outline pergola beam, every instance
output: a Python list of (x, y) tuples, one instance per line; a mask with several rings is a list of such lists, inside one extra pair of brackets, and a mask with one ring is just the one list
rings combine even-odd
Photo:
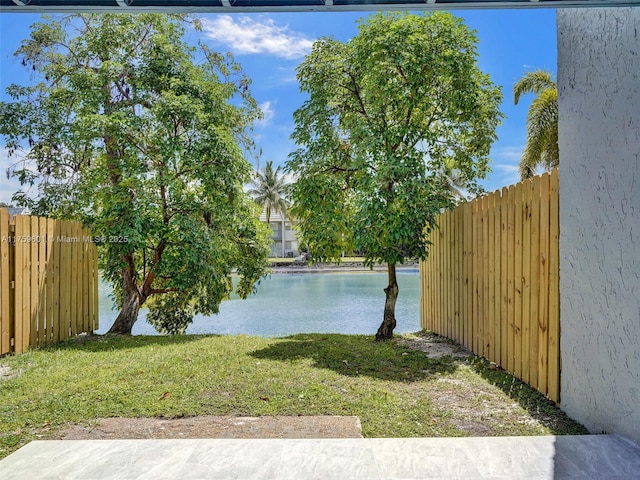
[(144, 5), (137, 4), (138, 0), (112, 0), (110, 5), (103, 0), (95, 0), (95, 4), (82, 0), (49, 1), (45, 0), (0, 0), (0, 12), (19, 12), (41, 13), (52, 12), (113, 12), (126, 8), (128, 12), (193, 13), (226, 13), (235, 12), (242, 13), (257, 12), (308, 12), (319, 11), (330, 12), (394, 10), (400, 11), (484, 9), (557, 8), (606, 7), (619, 7), (640, 6), (640, 0), (459, 0), (409, 0), (405, 1), (389, 0), (385, 1), (373, 0), (369, 2), (358, 0), (316, 0), (312, 1), (296, 0), (253, 1), (235, 0), (214, 0), (194, 2), (190, 0), (159, 0), (153, 1), (145, 0)]

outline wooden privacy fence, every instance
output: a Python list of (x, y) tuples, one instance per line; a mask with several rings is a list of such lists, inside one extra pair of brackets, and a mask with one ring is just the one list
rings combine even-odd
[(559, 313), (559, 183), (557, 169), (552, 172), (484, 196), (441, 215), (438, 220), (439, 228), (432, 232), (428, 259), (420, 264), (422, 292), (421, 301), (422, 327), (455, 340), (474, 352), (494, 362), (557, 402), (560, 398)]
[(91, 332), (98, 328), (98, 284), (97, 249), (90, 236), (90, 232), (77, 222), (18, 215), (11, 220), (7, 209), (0, 209), (0, 354), (21, 353), (28, 349), (60, 341), (83, 332)]

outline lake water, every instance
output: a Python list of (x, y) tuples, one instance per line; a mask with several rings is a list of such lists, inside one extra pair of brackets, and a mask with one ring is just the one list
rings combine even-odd
[[(374, 335), (381, 323), (385, 298), (383, 290), (387, 284), (387, 273), (321, 273), (317, 274), (274, 274), (262, 280), (255, 294), (244, 300), (233, 298), (220, 304), (220, 314), (211, 316), (197, 315), (186, 333), (195, 334), (246, 334), (267, 337), (292, 335), (298, 333), (333, 333)], [(394, 333), (416, 332), (420, 330), (419, 304), (420, 298), (419, 277), (417, 271), (398, 271), (398, 281), (400, 292), (396, 307), (397, 326)], [(112, 289), (102, 281), (99, 286), (100, 302), (99, 314), (100, 328), (96, 333), (106, 333), (117, 316), (117, 311), (110, 309), (113, 303), (109, 295)], [(146, 321), (147, 310), (143, 308), (132, 332), (136, 335), (153, 335), (158, 333)]]

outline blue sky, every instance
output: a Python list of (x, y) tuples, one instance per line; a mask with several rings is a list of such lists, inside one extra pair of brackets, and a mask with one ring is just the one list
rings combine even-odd
[[(216, 50), (231, 52), (252, 80), (252, 93), (264, 112), (265, 118), (255, 126), (256, 143), (261, 150), (260, 166), (272, 159), (275, 165), (285, 163), (288, 153), (295, 148), (289, 137), (293, 129), (293, 113), (306, 98), (299, 91), (295, 76), (295, 68), (310, 50), (313, 41), (323, 36), (329, 36), (345, 41), (357, 34), (357, 20), (370, 15), (366, 12), (350, 13), (211, 14), (199, 15), (204, 25), (203, 33), (189, 32), (189, 41), (201, 40)], [(498, 139), (491, 150), (492, 171), (482, 183), (486, 190), (491, 191), (516, 182), (518, 178), (516, 167), (526, 139), (526, 115), (531, 96), (523, 98), (518, 106), (513, 105), (512, 87), (515, 81), (527, 71), (539, 68), (548, 69), (555, 75), (557, 62), (555, 10), (545, 9), (492, 10), (455, 11), (451, 13), (462, 18), (469, 27), (477, 31), (480, 69), (491, 75), (492, 81), (503, 88), (504, 99), (501, 109), (506, 116), (498, 132)], [(29, 73), (13, 55), (21, 40), (29, 35), (29, 25), (39, 20), (39, 15), (0, 12), (0, 99), (7, 100), (4, 89), (11, 83), (26, 84), (29, 80)], [(13, 192), (20, 188), (18, 182), (6, 178), (4, 171), (13, 161), (8, 158), (2, 142), (0, 146), (0, 201), (9, 202)]]

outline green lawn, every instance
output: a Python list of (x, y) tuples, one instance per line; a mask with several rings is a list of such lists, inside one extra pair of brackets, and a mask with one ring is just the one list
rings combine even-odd
[(334, 334), (302, 334), (271, 340), (249, 336), (91, 337), (72, 340), (52, 347), (0, 359), (0, 424), (0, 459), (32, 439), (53, 437), (64, 424), (89, 423), (100, 417), (168, 417), (202, 415), (358, 415), (365, 437), (451, 436), (472, 435), (525, 435), (586, 433), (583, 427), (568, 418), (550, 402), (527, 386), (475, 356), (464, 362), (448, 357), (432, 361), (424, 353), (404, 347), (395, 342), (375, 343), (372, 337)]

